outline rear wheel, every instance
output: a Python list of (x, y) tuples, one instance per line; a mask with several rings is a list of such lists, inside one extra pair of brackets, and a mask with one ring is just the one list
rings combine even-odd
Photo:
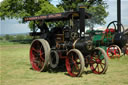
[(121, 50), (119, 46), (115, 45), (112, 45), (108, 47), (107, 50), (107, 55), (110, 59), (119, 58), (120, 58), (121, 54)]
[(50, 47), (47, 41), (43, 39), (37, 39), (33, 41), (30, 48), (30, 62), (32, 66), (33, 69), (37, 71), (42, 71), (46, 70), (47, 65), (49, 60), (50, 52)]
[(85, 63), (84, 62), (84, 58), (82, 54), (79, 50), (75, 49), (71, 49), (68, 53), (66, 60), (66, 68), (69, 75), (73, 77), (77, 77), (81, 76), (84, 70)]
[(97, 47), (93, 52), (90, 58), (90, 67), (93, 73), (98, 74), (102, 74), (106, 72), (108, 67), (107, 56), (106, 52), (101, 48), (99, 47)]

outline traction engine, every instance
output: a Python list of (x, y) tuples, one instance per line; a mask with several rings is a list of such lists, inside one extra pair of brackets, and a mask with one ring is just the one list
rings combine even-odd
[[(91, 17), (92, 16), (88, 13), (84, 11), (86, 10), (82, 7), (81, 8), (80, 6), (79, 11), (68, 12), (52, 14), (38, 16), (26, 17), (25, 16), (23, 20), (26, 22), (27, 21), (41, 22), (41, 24), (43, 20), (43, 25), (42, 23), (39, 27), (43, 30), (40, 32), (34, 32), (30, 34), (34, 36), (39, 36), (42, 38), (33, 40), (33, 41), (30, 48), (30, 63), (32, 64), (32, 68), (37, 71), (46, 71), (50, 65), (51, 68), (56, 68), (60, 65), (65, 64), (68, 74), (73, 77), (81, 76), (84, 71), (84, 67), (90, 67), (91, 71), (96, 74), (102, 74), (106, 72), (108, 67), (107, 56), (107, 55), (103, 48), (102, 47), (95, 44), (92, 42), (96, 42), (92, 39), (92, 35), (85, 33), (85, 19), (87, 19)], [(69, 26), (65, 25), (64, 27), (56, 27), (52, 28), (49, 32), (49, 28), (46, 27), (45, 22), (49, 22), (50, 21), (70, 21)], [(76, 20), (77, 22), (77, 26), (74, 25)], [(45, 30), (48, 29), (47, 31)]]

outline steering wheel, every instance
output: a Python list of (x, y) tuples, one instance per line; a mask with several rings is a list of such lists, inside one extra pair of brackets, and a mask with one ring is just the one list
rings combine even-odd
[[(109, 23), (106, 29), (106, 30), (109, 29), (114, 28), (114, 29), (116, 32), (118, 28), (117, 27), (117, 21), (113, 21)], [(121, 32), (124, 32), (124, 27), (121, 23)]]

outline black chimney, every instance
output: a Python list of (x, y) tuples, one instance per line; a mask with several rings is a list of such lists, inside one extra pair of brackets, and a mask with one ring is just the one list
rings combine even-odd
[(120, 32), (121, 32), (121, 0), (117, 0), (117, 31)]
[(80, 36), (84, 31), (85, 33), (85, 8), (84, 7), (80, 7), (79, 10), (80, 22)]

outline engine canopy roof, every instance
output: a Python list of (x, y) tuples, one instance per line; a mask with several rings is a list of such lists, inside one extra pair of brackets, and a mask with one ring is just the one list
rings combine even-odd
[[(45, 15), (35, 16), (24, 17), (23, 20), (24, 22), (29, 21), (43, 20), (47, 22), (52, 21), (58, 21), (62, 20), (60, 21), (67, 20), (68, 20), (72, 18), (73, 17), (75, 19), (79, 19), (79, 15), (80, 15), (79, 11), (75, 12), (69, 12), (57, 13)], [(91, 18), (91, 14), (90, 14), (86, 12), (85, 15), (85, 19), (87, 19)]]

